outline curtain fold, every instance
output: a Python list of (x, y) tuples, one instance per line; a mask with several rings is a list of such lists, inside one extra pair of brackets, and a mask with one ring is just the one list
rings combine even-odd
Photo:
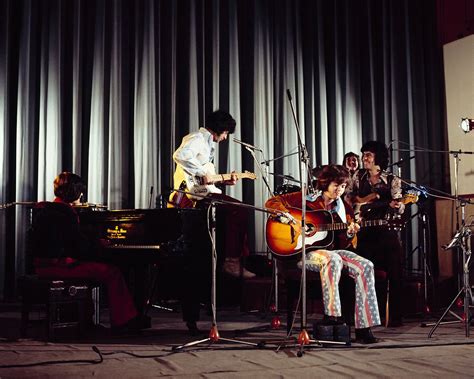
[[(283, 182), (282, 174), (299, 178), (296, 129), (286, 91), (290, 90), (294, 107), (312, 165), (340, 163), (345, 152), (358, 152), (364, 140), (377, 139), (393, 145), (392, 159), (408, 158), (410, 153), (398, 152), (399, 142), (437, 149), (445, 147), (442, 66), (440, 50), (436, 43), (435, 4), (428, 0), (395, 2), (387, 0), (296, 0), (185, 0), (181, 1), (153, 0), (82, 1), (78, 0), (0, 0), (0, 202), (51, 200), (53, 178), (60, 170), (72, 170), (88, 180), (88, 202), (108, 205), (110, 209), (155, 207), (154, 195), (166, 196), (171, 186), (174, 167), (172, 154), (184, 135), (204, 124), (206, 114), (217, 108), (229, 110), (238, 123), (235, 137), (259, 147), (264, 153), (257, 153), (259, 161), (271, 160), (264, 168), (272, 190)], [(405, 177), (443, 190), (445, 185), (446, 157), (439, 156), (414, 160), (403, 168)], [(220, 172), (258, 170), (248, 151), (231, 141), (219, 146), (216, 162)], [(7, 270), (24, 271), (24, 232), (27, 221), (20, 210), (14, 224), (15, 248), (7, 258), (5, 243), (0, 242), (0, 256)], [(260, 177), (257, 181), (242, 181), (228, 193), (250, 204), (262, 206), (269, 195)], [(254, 251), (265, 251), (265, 214), (255, 213), (250, 216), (249, 229)], [(286, 154), (294, 154), (285, 158), (272, 160)]]
[(95, 2), (95, 20), (92, 71), (92, 75), (90, 113), (90, 122), (88, 158), (89, 163), (87, 180), (88, 186), (88, 201), (94, 203), (107, 204), (109, 191), (106, 181), (108, 162), (108, 152), (106, 152), (106, 142), (108, 141), (109, 127), (107, 121), (109, 116), (108, 112), (109, 108), (107, 105), (111, 95), (108, 88), (110, 69), (110, 61), (107, 60), (109, 46), (106, 42), (106, 27), (109, 13), (109, 9), (106, 10), (105, 0), (99, 0)]
[[(137, 50), (134, 61), (135, 65), (135, 75), (134, 80), (136, 84), (134, 94), (134, 122), (133, 139), (127, 141), (130, 147), (134, 146), (134, 183), (135, 203), (137, 208), (147, 208), (153, 199), (154, 190), (158, 189), (161, 178), (159, 169), (161, 160), (159, 148), (149, 150), (148, 145), (159, 147), (159, 132), (160, 96), (158, 78), (156, 74), (160, 71), (160, 48), (155, 55), (152, 48), (157, 44), (152, 26), (155, 22), (155, 2), (147, 1), (140, 9), (136, 17), (135, 45)], [(150, 195), (150, 190), (153, 185), (153, 190)]]

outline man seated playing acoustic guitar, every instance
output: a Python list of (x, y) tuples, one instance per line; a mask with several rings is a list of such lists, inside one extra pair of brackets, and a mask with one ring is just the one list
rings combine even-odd
[[(335, 223), (342, 223), (339, 232), (335, 232), (332, 241), (326, 242), (325, 233), (308, 233), (305, 237), (305, 243), (307, 247), (306, 260), (306, 269), (320, 272), (324, 306), (324, 322), (328, 324), (337, 324), (341, 315), (341, 308), (338, 285), (343, 267), (347, 269), (349, 274), (355, 281), (355, 323), (356, 341), (368, 344), (378, 342), (371, 330), (372, 326), (380, 325), (380, 319), (375, 289), (374, 270), (372, 262), (348, 250), (351, 241), (359, 229), (359, 225), (353, 222), (353, 215), (352, 208), (341, 198), (349, 179), (349, 171), (341, 165), (328, 165), (323, 168), (318, 178), (317, 187), (322, 193), (318, 196), (308, 195), (306, 201), (307, 211), (306, 220), (307, 230), (311, 230), (312, 224), (317, 229), (321, 222), (321, 217), (330, 220), (322, 221), (328, 224)], [(283, 211), (285, 215), (277, 217), (279, 221), (290, 225), (294, 230), (288, 234), (288, 249), (295, 249), (302, 248), (297, 243), (301, 236), (298, 230), (301, 220), (296, 220), (301, 213), (301, 192), (296, 192), (273, 197), (266, 202), (266, 207)], [(275, 247), (269, 242), (269, 246), (273, 251), (279, 248), (284, 248), (285, 239), (281, 231), (275, 236), (277, 240)], [(323, 209), (329, 212), (318, 212)], [(329, 231), (327, 235), (333, 235)]]

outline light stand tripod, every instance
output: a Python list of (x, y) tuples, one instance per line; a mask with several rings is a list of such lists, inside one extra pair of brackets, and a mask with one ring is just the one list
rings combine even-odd
[[(449, 313), (453, 314), (459, 320), (465, 325), (465, 336), (469, 338), (469, 328), (471, 319), (470, 304), (474, 304), (474, 300), (472, 290), (469, 279), (469, 268), (472, 251), (471, 250), (471, 236), (472, 232), (470, 229), (471, 225), (467, 226), (464, 225), (455, 235), (449, 244), (443, 247), (446, 250), (456, 247), (460, 247), (462, 251), (463, 275), (463, 285), (441, 317), (430, 331), (427, 338), (430, 338), (441, 323), (445, 316)], [(454, 305), (464, 292), (463, 300), (464, 298), (464, 315), (461, 317), (451, 311), (452, 306)]]
[[(461, 154), (474, 154), (474, 151), (462, 151), (460, 150), (456, 151), (434, 150), (420, 148), (416, 147), (414, 149), (410, 144), (408, 149), (393, 149), (398, 151), (429, 153), (443, 153), (452, 155), (454, 160), (454, 198), (451, 194), (447, 194), (437, 190), (438, 193), (442, 193), (444, 195), (442, 196), (430, 194), (435, 197), (451, 200), (456, 202), (456, 229), (458, 232), (455, 234), (458, 235), (460, 230), (465, 226), (464, 208), (463, 203), (459, 198), (458, 189), (459, 163)], [(460, 294), (466, 285), (465, 280), (465, 263), (463, 258), (463, 273), (458, 272), (457, 279), (457, 287)], [(452, 304), (451, 304), (440, 319), (435, 325), (435, 327), (431, 330), (429, 335), (430, 337), (439, 324), (454, 323), (450, 321), (441, 321), (448, 312), (454, 315), (457, 319), (462, 321), (463, 319), (450, 310)], [(456, 254), (457, 265), (458, 269), (461, 265), (460, 260), (460, 253)], [(461, 226), (459, 223), (460, 218), (459, 213), (459, 209), (462, 209), (461, 216)], [(423, 323), (422, 326), (432, 326), (433, 324)], [(407, 142), (399, 141), (397, 142), (407, 144)], [(459, 297), (458, 293), (455, 300)], [(463, 285), (461, 289), (461, 281)], [(454, 245), (459, 246), (459, 243)], [(425, 290), (426, 292), (426, 285)]]

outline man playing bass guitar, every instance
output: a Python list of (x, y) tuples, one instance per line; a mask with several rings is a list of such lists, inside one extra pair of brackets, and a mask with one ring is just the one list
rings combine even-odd
[[(329, 324), (339, 322), (338, 318), (342, 317), (340, 299), (338, 287), (342, 269), (347, 268), (349, 275), (354, 279), (356, 292), (355, 313), (356, 342), (373, 343), (377, 342), (370, 327), (381, 324), (375, 290), (374, 270), (372, 262), (348, 250), (348, 246), (359, 229), (358, 225), (352, 221), (353, 217), (352, 209), (341, 197), (345, 190), (349, 177), (349, 171), (341, 165), (328, 165), (323, 168), (318, 177), (317, 188), (322, 194), (318, 196), (308, 195), (306, 202), (308, 212), (307, 217), (312, 213), (325, 213), (335, 223), (346, 223), (346, 229), (334, 233), (333, 238), (320, 245), (316, 242), (307, 248), (306, 259), (306, 269), (320, 272), (324, 305), (324, 321)], [(270, 198), (266, 203), (266, 207), (281, 211), (285, 214), (276, 217), (279, 222), (288, 224), (296, 229), (300, 228), (300, 220), (295, 220), (291, 213), (296, 214), (301, 208), (301, 192), (295, 192)], [(306, 234), (318, 234), (318, 225), (312, 225), (308, 223)], [(296, 239), (299, 233), (297, 229), (294, 234)], [(323, 230), (332, 230), (326, 227)]]
[[(361, 148), (362, 155), (363, 169), (358, 170), (354, 176), (346, 200), (352, 204), (356, 210), (360, 203), (360, 217), (364, 220), (380, 219), (392, 215), (396, 217), (404, 212), (405, 205), (416, 200), (402, 195), (401, 179), (396, 176), (385, 172), (387, 168), (389, 154), (388, 149), (384, 143), (379, 141), (368, 141)], [(362, 230), (358, 237), (357, 252), (374, 263), (376, 267), (382, 268), (387, 272), (390, 285), (389, 307), (390, 311), (389, 327), (398, 327), (402, 325), (402, 272), (403, 252), (400, 239), (396, 229), (387, 227), (378, 229), (376, 235), (368, 230)], [(371, 197), (373, 199), (366, 203), (359, 200)]]

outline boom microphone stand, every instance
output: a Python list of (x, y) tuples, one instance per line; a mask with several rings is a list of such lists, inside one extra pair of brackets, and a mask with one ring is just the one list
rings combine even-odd
[[(417, 216), (421, 223), (421, 229), (422, 235), (421, 244), (410, 252), (411, 257), (418, 248), (421, 253), (422, 257), (424, 293), (424, 303), (423, 312), (424, 314), (429, 313), (428, 298), (428, 275), (431, 279), (432, 289), (434, 294), (434, 285), (432, 273), (428, 259), (428, 251), (429, 243), (427, 238), (428, 224), (428, 214), (425, 205), (421, 204), (419, 204), (417, 200), (418, 211), (410, 216), (410, 220)], [(426, 198), (428, 195), (427, 190), (422, 186), (412, 181), (406, 180), (399, 176), (400, 179), (403, 184), (416, 191), (418, 195), (423, 194)], [(414, 155), (409, 157), (406, 161), (402, 159), (389, 165), (388, 167), (399, 166), (403, 163), (416, 157)]]
[[(208, 337), (204, 339), (194, 341), (181, 345), (172, 347), (172, 351), (176, 352), (184, 350), (186, 348), (198, 345), (204, 343), (215, 343), (221, 341), (230, 342), (255, 347), (263, 347), (263, 343), (256, 343), (234, 339), (224, 338), (220, 337), (217, 326), (216, 307), (216, 279), (217, 253), (215, 243), (215, 206), (219, 204), (226, 204), (264, 212), (272, 214), (281, 214), (282, 212), (257, 207), (242, 203), (228, 202), (228, 201), (209, 198), (208, 197), (196, 194), (192, 195), (202, 199), (206, 198), (210, 201), (210, 205), (208, 209), (208, 227), (212, 243), (211, 260), (211, 298), (212, 320), (212, 325)], [(185, 194), (189, 194), (189, 192), (178, 189), (171, 190)]]
[[(213, 199), (208, 199), (210, 202), (207, 212), (208, 212), (208, 227), (211, 239), (211, 299), (212, 325), (209, 334), (207, 338), (194, 341), (181, 345), (172, 347), (172, 351), (178, 352), (186, 348), (209, 342), (211, 344), (220, 341), (230, 342), (255, 347), (259, 347), (260, 345), (256, 343), (245, 341), (220, 337), (217, 325), (216, 306), (216, 275), (217, 259), (215, 225), (216, 205), (226, 203), (225, 201)], [(204, 198), (206, 196), (199, 196), (195, 194), (193, 196)], [(175, 191), (184, 192), (180, 190), (173, 190)]]
[(295, 110), (292, 101), (290, 90), (287, 88), (287, 94), (293, 117), (298, 139), (298, 147), (300, 155), (300, 183), (302, 199), (301, 228), (302, 232), (301, 237), (302, 248), (301, 252), (302, 258), (302, 275), (301, 279), (302, 285), (301, 292), (302, 290), (301, 330), (298, 338), (299, 350), (297, 354), (300, 358), (303, 354), (305, 345), (309, 345), (311, 341), (307, 331), (307, 314), (306, 289), (307, 285), (306, 278), (306, 246), (305, 242), (306, 228), (306, 199), (310, 183), (308, 179), (309, 171), (309, 156), (305, 145), (303, 141), (301, 130), (297, 119)]
[[(263, 180), (268, 193), (271, 197), (275, 195), (270, 186), (268, 182), (267, 175), (267, 171), (261, 165), (270, 161), (259, 162), (256, 156), (255, 151), (259, 151), (263, 154), (262, 150), (254, 146), (244, 142), (238, 140), (234, 138), (233, 141), (241, 145), (250, 153), (254, 160), (255, 164), (259, 171)], [(271, 327), (274, 329), (278, 329), (281, 324), (278, 314), (279, 311), (278, 306), (279, 301), (278, 286), (278, 266), (275, 257), (272, 257), (272, 263), (273, 273), (272, 277), (274, 293), (274, 306), (271, 310), (275, 315), (271, 322)]]

